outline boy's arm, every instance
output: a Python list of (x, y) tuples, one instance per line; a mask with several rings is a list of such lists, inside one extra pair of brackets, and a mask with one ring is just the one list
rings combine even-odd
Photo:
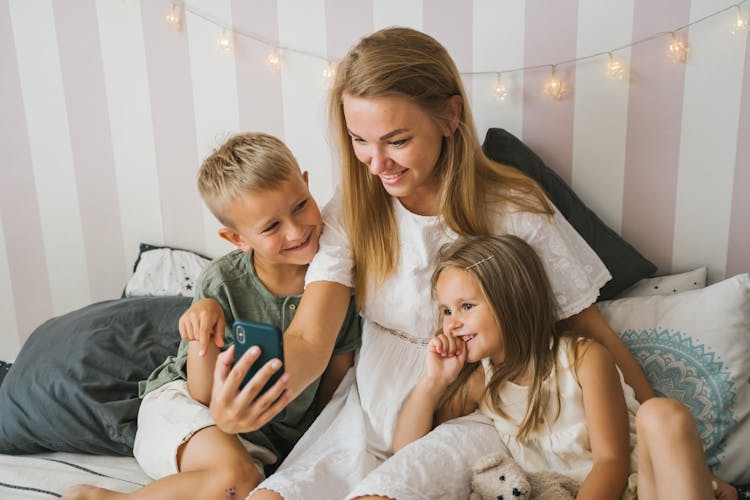
[(584, 345), (578, 344), (577, 371), (579, 383), (582, 389), (584, 409), (592, 452), (593, 466), (583, 483), (577, 497), (579, 499), (619, 499), (626, 483), (630, 453), (628, 412), (619, 376), (611, 354), (607, 349), (595, 342), (588, 342)]
[(333, 356), (322, 376), (321, 380), (316, 396), (316, 407), (317, 413), (320, 413), (330, 400), (344, 377), (348, 371), (354, 364), (354, 351), (350, 351), (339, 354)]
[(220, 351), (218, 347), (213, 343), (208, 344), (203, 355), (199, 355), (199, 351), (204, 348), (196, 341), (191, 341), (188, 346), (187, 363), (187, 386), (190, 396), (195, 400), (207, 406), (210, 402), (213, 379), (213, 374), (217, 358)]
[(636, 360), (617, 334), (608, 324), (595, 306), (590, 306), (579, 313), (567, 319), (569, 325), (577, 333), (595, 340), (605, 347), (611, 354), (615, 362), (622, 372), (626, 382), (634, 389), (637, 400), (642, 403), (646, 400), (655, 396), (653, 390)]

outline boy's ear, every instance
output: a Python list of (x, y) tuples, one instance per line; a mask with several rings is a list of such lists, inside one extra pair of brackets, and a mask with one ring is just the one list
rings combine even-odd
[(302, 171), (302, 176), (305, 183), (305, 184), (309, 186), (309, 178), (308, 171), (304, 170), (306, 171)]
[(447, 114), (448, 114), (450, 130), (448, 135), (452, 135), (457, 130), (462, 113), (463, 103), (462, 99), (460, 95), (454, 95), (449, 98), (447, 102)]
[(240, 234), (230, 228), (222, 227), (218, 232), (219, 236), (238, 248), (247, 253), (252, 249), (251, 247), (244, 239)]

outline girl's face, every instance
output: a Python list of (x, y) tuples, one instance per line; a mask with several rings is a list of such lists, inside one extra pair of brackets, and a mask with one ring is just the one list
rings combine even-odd
[(360, 98), (343, 94), (343, 108), (348, 132), (351, 137), (354, 152), (357, 158), (368, 167), (372, 175), (378, 176), (386, 191), (392, 196), (397, 197), (406, 208), (419, 215), (437, 215), (437, 196), (441, 182), (436, 174), (435, 167), (441, 152), (443, 133), (437, 124), (417, 105), (401, 97)]
[(465, 269), (457, 267), (447, 267), (440, 273), (436, 285), (436, 294), (438, 299), (443, 326), (444, 333), (464, 340), (467, 351), (467, 362), (476, 362), (488, 356), (494, 364), (499, 365), (504, 361), (505, 353), (502, 330), (494, 316), (491, 305), (487, 301), (473, 276)]

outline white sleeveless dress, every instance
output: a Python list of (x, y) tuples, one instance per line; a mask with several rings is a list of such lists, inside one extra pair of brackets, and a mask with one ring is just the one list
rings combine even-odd
[[(426, 345), (438, 324), (437, 306), (431, 299), (430, 280), (437, 252), (441, 245), (456, 239), (456, 234), (443, 228), (437, 217), (415, 215), (407, 210), (394, 198), (393, 203), (398, 230), (400, 258), (397, 271), (376, 289), (370, 289), (363, 310), (362, 346), (356, 356), (354, 368), (347, 374), (333, 398), (277, 471), (258, 487), (276, 491), (287, 499), (339, 499), (371, 494), (400, 499), (468, 498), (472, 466), (480, 457), (503, 449), (489, 418), (477, 413), (442, 424), (426, 436), (392, 455), (390, 450), (395, 422), (402, 403), (422, 374)], [(521, 212), (503, 212), (501, 207), (494, 207), (497, 213), (494, 228), (497, 234), (510, 233), (526, 239), (540, 255), (549, 275), (563, 318), (578, 313), (596, 300), (600, 287), (612, 277), (598, 257), (558, 212), (552, 218)], [(340, 191), (323, 210), (325, 226), (320, 241), (320, 250), (309, 267), (305, 282), (332, 281), (353, 287), (353, 259), (344, 226)]]
[[(514, 460), (527, 472), (554, 471), (581, 482), (585, 479), (592, 467), (592, 452), (583, 404), (583, 395), (568, 350), (574, 339), (562, 338), (558, 352), (556, 368), (544, 382), (550, 396), (550, 405), (544, 419), (546, 425), (530, 433), (525, 441), (520, 442), (516, 439), (519, 425), (525, 415), (528, 395), (528, 388), (508, 381), (501, 387), (500, 396), (506, 416), (500, 416), (483, 403), (480, 407), (480, 412), (492, 418), (501, 440)], [(633, 389), (627, 385), (618, 369), (627, 407), (630, 427), (630, 472), (637, 472), (637, 460), (635, 415), (639, 407)], [(483, 359), (486, 380), (492, 376), (493, 370), (489, 359)], [(557, 392), (562, 403), (557, 419)]]

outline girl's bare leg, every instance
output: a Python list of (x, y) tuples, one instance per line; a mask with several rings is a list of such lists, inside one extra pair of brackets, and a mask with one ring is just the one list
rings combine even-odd
[(664, 398), (651, 398), (642, 404), (636, 416), (639, 461), (638, 468), (638, 499), (646, 500), (678, 498), (688, 500), (707, 500), (714, 499), (710, 473), (707, 466), (702, 442), (698, 433), (693, 417), (682, 403), (676, 400)]

